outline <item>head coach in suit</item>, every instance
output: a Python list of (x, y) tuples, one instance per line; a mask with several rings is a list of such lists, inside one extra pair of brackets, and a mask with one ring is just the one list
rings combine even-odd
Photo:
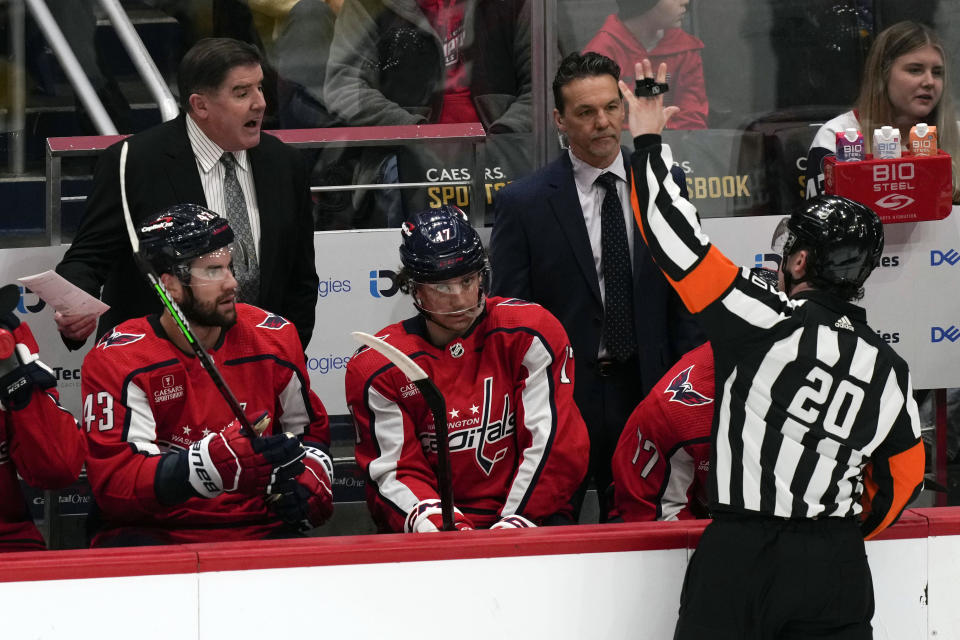
[(617, 85), (620, 69), (611, 59), (596, 53), (571, 54), (562, 60), (553, 84), (555, 103), (554, 118), (557, 129), (569, 139), (569, 151), (528, 177), (514, 182), (499, 192), (495, 202), (496, 217), (491, 240), (492, 291), (496, 295), (521, 298), (541, 304), (558, 318), (570, 337), (575, 359), (575, 398), (590, 432), (590, 473), (601, 497), (601, 515), (606, 513), (604, 493), (611, 480), (610, 461), (623, 426), (635, 406), (681, 354), (704, 340), (700, 331), (653, 262), (637, 228), (630, 205), (628, 157), (618, 144), (626, 111)]
[[(184, 114), (129, 138), (126, 174), (126, 193), (135, 226), (171, 205), (189, 203), (204, 205), (228, 218), (237, 235), (234, 263), (239, 283), (238, 301), (258, 305), (294, 322), (304, 349), (312, 334), (318, 290), (318, 278), (314, 261), (312, 210), (307, 170), (299, 152), (260, 130), (265, 107), (260, 53), (253, 46), (228, 38), (209, 38), (198, 41), (185, 55), (178, 69), (178, 86)], [(100, 320), (98, 337), (123, 320), (160, 311), (159, 302), (134, 265), (123, 220), (119, 176), (120, 142), (106, 149), (99, 159), (85, 213), (74, 240), (56, 270), (68, 280), (98, 298), (112, 307)], [(68, 347), (77, 349), (93, 331), (97, 320), (91, 316), (57, 316), (57, 325)]]

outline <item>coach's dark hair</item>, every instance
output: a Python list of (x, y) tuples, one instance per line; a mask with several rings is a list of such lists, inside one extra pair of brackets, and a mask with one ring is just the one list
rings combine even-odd
[(561, 114), (564, 110), (562, 88), (574, 80), (586, 77), (609, 75), (616, 81), (620, 79), (620, 67), (615, 61), (601, 54), (594, 52), (587, 52), (583, 54), (574, 51), (561, 61), (553, 82), (553, 90), (555, 106)]
[(243, 66), (258, 65), (262, 63), (262, 56), (256, 47), (247, 43), (230, 38), (205, 38), (200, 40), (186, 53), (179, 66), (177, 79), (181, 105), (185, 111), (190, 112), (189, 98), (191, 94), (218, 89), (233, 68)]

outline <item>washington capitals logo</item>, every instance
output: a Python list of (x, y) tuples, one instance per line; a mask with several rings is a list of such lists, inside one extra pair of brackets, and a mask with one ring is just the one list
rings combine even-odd
[(119, 331), (115, 331), (110, 334), (103, 337), (100, 341), (97, 346), (102, 349), (114, 346), (121, 346), (133, 343), (143, 338), (146, 334), (135, 334), (123, 333)]
[(274, 330), (279, 330), (290, 322), (278, 315), (274, 314), (268, 314), (266, 318), (261, 323), (256, 326)]
[(705, 396), (693, 389), (692, 385), (689, 381), (690, 375), (695, 365), (692, 365), (675, 376), (663, 393), (672, 393), (672, 397), (668, 399), (671, 402), (679, 402), (688, 406), (697, 406), (705, 404), (712, 403), (713, 399)]

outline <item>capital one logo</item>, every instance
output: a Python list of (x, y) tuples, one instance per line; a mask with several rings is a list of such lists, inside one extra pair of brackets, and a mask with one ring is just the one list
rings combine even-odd
[(949, 249), (945, 251), (931, 250), (930, 255), (930, 266), (939, 266), (945, 263), (951, 266), (953, 266), (960, 262), (960, 252), (953, 249)]
[(906, 207), (915, 202), (914, 198), (901, 194), (890, 194), (876, 201), (875, 204), (883, 208), (895, 211)]
[[(369, 287), (370, 293), (374, 298), (390, 297), (396, 294), (399, 289), (399, 285), (396, 272), (389, 270), (371, 270), (369, 273), (370, 280)], [(381, 288), (381, 284), (386, 285)]]
[(936, 327), (931, 327), (931, 343), (938, 343), (947, 340), (952, 343), (956, 342), (960, 337), (960, 329), (952, 325), (946, 328)]

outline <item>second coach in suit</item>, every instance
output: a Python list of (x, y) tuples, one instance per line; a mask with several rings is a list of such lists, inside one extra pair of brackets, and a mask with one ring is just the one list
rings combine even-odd
[[(237, 298), (278, 314), (295, 323), (304, 349), (313, 331), (318, 282), (314, 260), (312, 211), (307, 171), (298, 151), (260, 130), (265, 106), (262, 90), (263, 76), (259, 52), (251, 45), (227, 38), (207, 38), (193, 46), (179, 65), (178, 83), (185, 114), (127, 139), (126, 193), (135, 226), (173, 204), (199, 203), (229, 218), (237, 238), (234, 245), (234, 262), (239, 283)], [(56, 271), (89, 293), (104, 300), (112, 308), (101, 318), (98, 336), (124, 320), (158, 311), (160, 303), (134, 265), (124, 224), (118, 171), (121, 143), (108, 147), (98, 162), (86, 211), (74, 240)], [(57, 314), (57, 324), (69, 348), (79, 348), (97, 324), (92, 316), (63, 317)]]
[(654, 264), (636, 226), (629, 199), (630, 174), (619, 142), (625, 111), (617, 83), (620, 68), (610, 59), (597, 53), (571, 54), (561, 62), (553, 86), (556, 108), (554, 112), (556, 126), (568, 139), (570, 151), (532, 175), (512, 183), (499, 192), (495, 204), (496, 216), (491, 242), (492, 293), (538, 302), (554, 314), (567, 330), (574, 352), (576, 401), (591, 433), (590, 471), (601, 497), (601, 515), (606, 513), (604, 494), (611, 480), (610, 461), (621, 431), (632, 410), (654, 384), (683, 353), (704, 340), (700, 330)]

